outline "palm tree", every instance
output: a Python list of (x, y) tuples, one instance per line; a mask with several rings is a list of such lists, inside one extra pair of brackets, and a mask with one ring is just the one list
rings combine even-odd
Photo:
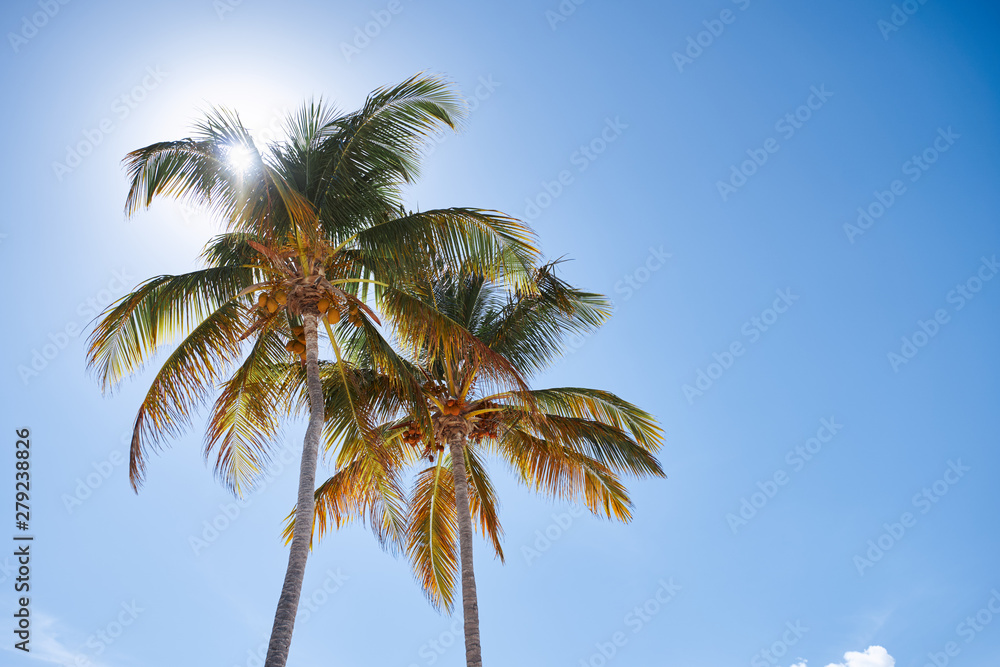
[[(318, 445), (324, 421), (324, 402), (319, 363), (319, 339), (322, 326), (338, 360), (332, 365), (358, 429), (368, 437), (375, 437), (340, 353), (339, 338), (357, 329), (380, 373), (392, 377), (394, 357), (373, 323), (379, 321), (365, 303), (371, 286), (378, 298), (402, 278), (426, 271), (430, 256), (447, 263), (471, 262), (489, 274), (525, 286), (535, 258), (529, 231), (519, 222), (496, 213), (472, 209), (443, 209), (408, 214), (401, 209), (400, 186), (416, 175), (423, 140), (440, 125), (453, 127), (461, 106), (447, 84), (434, 77), (416, 76), (398, 85), (372, 92), (361, 111), (338, 114), (320, 102), (308, 104), (286, 120), (287, 140), (259, 148), (234, 112), (213, 109), (197, 127), (194, 138), (153, 144), (125, 157), (131, 184), (125, 208), (129, 217), (160, 195), (182, 199), (211, 210), (228, 229), (206, 247), (204, 270), (149, 279), (107, 309), (91, 336), (87, 359), (106, 391), (143, 367), (163, 346), (182, 339), (162, 365), (140, 407), (134, 426), (130, 454), (130, 479), (136, 491), (144, 479), (148, 454), (188, 426), (193, 413), (222, 385), (209, 420), (206, 455), (216, 454), (216, 472), (237, 495), (249, 489), (269, 462), (270, 447), (292, 400), (288, 388), (304, 378), (307, 387), (309, 420), (303, 446), (298, 493), (299, 507), (312, 506)], [(280, 667), (286, 663), (309, 549), (308, 518), (292, 543), (265, 664)], [(289, 363), (289, 352), (298, 356), (300, 364)]]
[[(421, 381), (419, 392), (393, 392), (396, 383), (373, 372), (359, 372), (358, 396), (380, 420), (378, 439), (367, 439), (347, 412), (341, 384), (327, 380), (327, 448), (338, 447), (337, 472), (316, 490), (314, 517), (317, 537), (358, 517), (367, 517), (383, 544), (388, 535), (401, 544), (403, 532), (396, 467), (424, 458), (432, 464), (418, 471), (408, 506), (405, 544), (416, 575), (433, 604), (451, 609), (457, 568), (460, 572), (467, 661), (469, 667), (482, 666), (478, 606), (473, 561), (473, 516), (499, 557), (503, 558), (496, 498), (483, 456), (496, 455), (508, 463), (528, 487), (558, 499), (582, 501), (594, 514), (630, 521), (632, 504), (618, 474), (664, 476), (653, 454), (662, 444), (662, 432), (648, 413), (606, 391), (573, 387), (538, 390), (499, 387), (495, 364), (507, 362), (524, 377), (543, 369), (556, 357), (566, 334), (587, 332), (600, 325), (610, 314), (609, 303), (599, 295), (581, 292), (557, 278), (551, 263), (534, 272), (535, 293), (509, 292), (475, 272), (448, 272), (432, 281), (394, 292), (385, 303), (404, 341), (410, 343), (410, 381)], [(476, 343), (456, 348), (451, 328), (457, 325), (471, 333)], [(295, 512), (295, 522), (286, 525), (286, 538), (297, 537), (301, 512)], [(414, 317), (419, 305), (433, 307), (438, 317)]]

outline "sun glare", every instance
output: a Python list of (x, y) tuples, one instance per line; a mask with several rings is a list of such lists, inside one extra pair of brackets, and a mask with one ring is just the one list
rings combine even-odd
[(251, 150), (244, 146), (236, 144), (229, 147), (227, 156), (227, 160), (231, 168), (235, 171), (242, 174), (250, 168), (253, 156)]

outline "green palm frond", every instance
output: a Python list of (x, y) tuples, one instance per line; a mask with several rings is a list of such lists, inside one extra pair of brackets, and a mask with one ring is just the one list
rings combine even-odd
[(493, 309), (476, 330), (477, 335), (493, 350), (507, 358), (526, 374), (532, 374), (547, 367), (556, 356), (563, 352), (565, 338), (575, 335), (588, 335), (599, 327), (611, 316), (611, 303), (602, 295), (581, 291), (569, 285), (554, 275), (554, 264), (547, 264), (536, 271), (537, 293), (512, 295), (503, 309)]
[(650, 452), (658, 451), (663, 442), (663, 432), (653, 417), (647, 412), (609, 392), (595, 389), (571, 387), (563, 387), (531, 391), (534, 400), (541, 410), (566, 417), (596, 421), (630, 433), (637, 443)]
[(482, 386), (486, 386), (504, 391), (516, 391), (527, 392), (528, 388), (516, 367), (505, 357), (494, 352), (460, 323), (452, 319), (425, 299), (398, 289), (385, 289), (381, 304), (395, 324), (397, 334), (404, 347), (430, 365), (435, 360), (447, 359), (462, 360), (467, 366), (476, 368)]
[(312, 199), (320, 205), (320, 221), (330, 238), (345, 238), (372, 222), (385, 219), (386, 214), (396, 210), (401, 203), (398, 189), (401, 184), (410, 182), (417, 176), (422, 147), (430, 136), (441, 127), (453, 127), (463, 111), (460, 100), (446, 81), (437, 77), (417, 75), (397, 85), (379, 89), (372, 93), (359, 111), (337, 117), (324, 127), (324, 139), (313, 144), (310, 157), (310, 187)]
[(461, 267), (481, 273), (491, 280), (503, 281), (521, 290), (534, 290), (533, 274), (538, 255), (534, 233), (522, 222), (498, 212), (467, 208), (450, 208), (418, 212), (391, 218), (372, 225), (357, 235), (357, 244), (365, 263), (379, 273), (401, 273), (411, 275), (427, 266), (427, 253), (432, 251), (436, 260), (450, 267)]
[(551, 442), (556, 442), (568, 449), (585, 454), (616, 472), (629, 474), (639, 477), (647, 476), (666, 477), (660, 465), (654, 456), (646, 449), (636, 443), (623, 430), (592, 420), (546, 414), (544, 418), (535, 422), (532, 430), (538, 435)]
[(271, 461), (270, 456), (279, 433), (282, 415), (291, 412), (292, 395), (289, 391), (294, 376), (300, 376), (299, 367), (287, 363), (288, 354), (282, 345), (282, 339), (271, 328), (261, 334), (240, 367), (224, 382), (210, 414), (206, 434), (205, 458), (209, 459), (215, 451), (215, 472), (219, 479), (236, 495), (241, 496), (253, 486)]
[[(218, 308), (231, 302), (241, 289), (252, 282), (255, 276), (252, 270), (241, 267), (210, 268), (181, 275), (160, 276), (148, 280), (109, 306), (88, 339), (87, 361), (105, 390), (113, 389), (125, 377), (141, 370), (159, 348), (189, 334)], [(236, 313), (235, 304), (227, 312)]]
[(215, 310), (183, 340), (162, 365), (140, 407), (134, 424), (130, 450), (130, 482), (136, 491), (145, 474), (145, 463), (150, 449), (157, 449), (162, 446), (164, 435), (178, 436), (189, 423), (193, 413), (204, 401), (212, 389), (238, 357), (238, 340), (244, 326), (240, 305), (228, 303)]

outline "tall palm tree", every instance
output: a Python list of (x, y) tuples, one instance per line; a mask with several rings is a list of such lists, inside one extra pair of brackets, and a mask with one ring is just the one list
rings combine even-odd
[[(237, 495), (249, 489), (269, 462), (271, 444), (291, 401), (287, 389), (301, 377), (307, 385), (309, 421), (303, 445), (298, 494), (299, 507), (312, 506), (318, 445), (324, 421), (324, 401), (319, 362), (320, 329), (324, 330), (338, 360), (332, 365), (359, 431), (375, 438), (341, 355), (338, 338), (357, 328), (380, 372), (390, 377), (394, 372), (392, 353), (372, 322), (379, 322), (364, 300), (371, 285), (379, 297), (401, 279), (424, 272), (431, 258), (448, 263), (471, 262), (489, 274), (526, 286), (535, 255), (529, 231), (517, 221), (495, 213), (472, 209), (442, 209), (408, 214), (401, 209), (400, 187), (416, 175), (423, 140), (439, 126), (454, 126), (460, 103), (445, 81), (418, 75), (396, 86), (375, 91), (360, 110), (342, 115), (320, 103), (309, 103), (285, 122), (288, 139), (259, 148), (235, 113), (214, 109), (197, 127), (193, 138), (154, 144), (128, 154), (126, 163), (131, 183), (125, 211), (130, 216), (159, 196), (179, 198), (211, 210), (228, 229), (205, 249), (206, 268), (186, 274), (153, 277), (108, 308), (91, 337), (88, 360), (105, 389), (112, 389), (127, 375), (139, 371), (163, 346), (182, 339), (160, 368), (136, 415), (130, 452), (130, 479), (136, 491), (144, 479), (148, 454), (189, 424), (193, 413), (222, 385), (209, 420), (206, 456), (216, 453), (216, 472)], [(265, 667), (282, 667), (286, 663), (309, 549), (308, 512), (292, 546), (268, 649)], [(289, 353), (298, 355), (300, 364), (289, 363)]]
[[(662, 431), (648, 413), (606, 391), (571, 387), (538, 390), (498, 387), (494, 365), (501, 358), (526, 377), (542, 369), (556, 357), (566, 334), (587, 332), (600, 325), (611, 312), (604, 297), (576, 290), (555, 276), (553, 264), (534, 272), (535, 293), (510, 292), (472, 272), (447, 272), (438, 278), (392, 294), (386, 305), (411, 351), (409, 378), (421, 381), (419, 392), (398, 393), (389, 379), (368, 371), (357, 386), (359, 398), (379, 420), (380, 439), (367, 439), (347, 413), (341, 385), (327, 380), (327, 447), (338, 447), (337, 472), (316, 490), (314, 517), (318, 536), (359, 516), (366, 516), (383, 542), (388, 534), (401, 543), (402, 521), (397, 491), (398, 477), (392, 469), (424, 458), (432, 464), (418, 471), (408, 506), (405, 545), (423, 589), (435, 605), (452, 608), (457, 569), (460, 573), (467, 661), (469, 667), (482, 666), (478, 605), (473, 560), (473, 516), (499, 557), (503, 558), (496, 497), (483, 457), (493, 454), (506, 461), (528, 487), (553, 497), (582, 501), (593, 513), (626, 521), (631, 519), (631, 503), (619, 474), (664, 476), (654, 455), (662, 443)], [(439, 332), (457, 325), (471, 333), (476, 343), (458, 348)], [(295, 512), (295, 523), (286, 525), (286, 538), (299, 535), (301, 512)], [(438, 319), (428, 316), (420, 307), (433, 307)], [(382, 487), (370, 481), (376, 477), (386, 481)]]

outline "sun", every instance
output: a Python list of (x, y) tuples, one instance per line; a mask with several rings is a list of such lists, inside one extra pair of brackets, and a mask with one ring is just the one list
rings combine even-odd
[(227, 162), (232, 170), (240, 174), (247, 172), (253, 164), (253, 152), (248, 148), (240, 144), (234, 144), (229, 146), (226, 157)]

